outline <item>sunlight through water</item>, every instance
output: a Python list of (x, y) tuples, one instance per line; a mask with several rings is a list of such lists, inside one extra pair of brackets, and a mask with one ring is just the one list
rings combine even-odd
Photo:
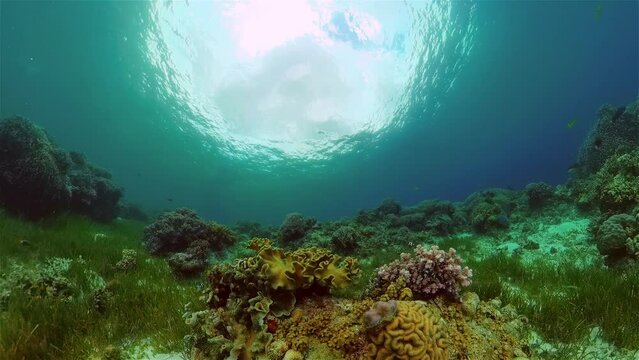
[[(401, 128), (408, 121), (425, 119), (436, 111), (438, 98), (449, 89), (472, 46), (473, 24), (473, 4), (444, 1), (422, 2), (349, 2), (284, 0), (280, 1), (251, 0), (238, 2), (156, 2), (152, 10), (156, 23), (147, 36), (148, 56), (158, 71), (161, 95), (181, 103), (180, 126), (194, 129), (203, 135), (204, 144), (223, 150), (228, 157), (258, 162), (327, 160), (339, 154), (357, 151), (363, 146), (373, 144), (390, 131)], [(413, 119), (418, 108), (419, 119)]]

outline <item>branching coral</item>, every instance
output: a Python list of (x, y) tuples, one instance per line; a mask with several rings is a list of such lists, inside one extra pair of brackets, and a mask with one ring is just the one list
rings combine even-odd
[(461, 266), (462, 260), (451, 247), (447, 253), (436, 246), (427, 249), (418, 244), (415, 250), (416, 258), (407, 253), (401, 254), (401, 259), (385, 265), (378, 269), (375, 285), (379, 288), (385, 290), (401, 277), (405, 277), (407, 287), (411, 290), (416, 299), (429, 299), (441, 294), (457, 298), (462, 287), (469, 286), (471, 282), (472, 272), (469, 268)]
[[(441, 320), (430, 313), (422, 302), (402, 301), (399, 302), (376, 304), (373, 312), (383, 309), (395, 309), (395, 317), (383, 324), (380, 329), (374, 327), (370, 334), (370, 343), (368, 349), (368, 358), (379, 360), (385, 359), (412, 360), (443, 360), (448, 359), (446, 335)], [(382, 317), (389, 317), (390, 314), (384, 313)]]

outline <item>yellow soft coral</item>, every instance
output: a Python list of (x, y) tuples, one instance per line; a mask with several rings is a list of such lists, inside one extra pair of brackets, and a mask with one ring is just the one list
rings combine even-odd
[(289, 252), (277, 249), (273, 249), (268, 239), (254, 239), (250, 247), (259, 251), (257, 261), (262, 264), (260, 270), (261, 274), (270, 284), (273, 289), (281, 289), (291, 291), (310, 287), (314, 282), (326, 288), (342, 288), (348, 285), (360, 272), (357, 260), (351, 257), (347, 257), (340, 263), (340, 257), (326, 249), (318, 248), (304, 248)]
[(369, 344), (368, 353), (369, 359), (381, 360), (386, 359), (409, 360), (445, 360), (449, 358), (446, 348), (446, 338), (441, 321), (429, 312), (422, 302), (414, 301), (397, 301), (397, 313), (394, 319), (375, 332), (370, 335), (371, 344)]

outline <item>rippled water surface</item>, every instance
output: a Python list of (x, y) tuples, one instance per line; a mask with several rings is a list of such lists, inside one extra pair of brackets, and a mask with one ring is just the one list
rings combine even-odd
[(96, 163), (110, 170), (126, 190), (126, 197), (151, 209), (191, 206), (205, 216), (227, 222), (248, 218), (278, 224), (287, 212), (300, 211), (321, 219), (352, 215), (359, 208), (370, 208), (390, 196), (408, 205), (432, 197), (461, 200), (474, 191), (491, 186), (522, 187), (530, 181), (563, 182), (601, 103), (627, 104), (635, 98), (639, 89), (637, 3), (633, 1), (589, 2), (469, 2), (445, 1), (375, 2), (305, 1), (180, 2), (1, 2), (1, 76), (0, 115), (23, 114), (47, 129), (62, 147), (82, 151)]

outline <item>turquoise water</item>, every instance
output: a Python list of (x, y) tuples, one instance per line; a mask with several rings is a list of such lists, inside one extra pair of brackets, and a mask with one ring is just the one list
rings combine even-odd
[[(126, 191), (126, 198), (151, 210), (189, 206), (205, 217), (229, 223), (243, 218), (278, 224), (288, 212), (298, 211), (325, 220), (353, 214), (358, 208), (371, 208), (389, 196), (409, 205), (433, 197), (460, 201), (473, 191), (493, 186), (520, 188), (532, 181), (563, 183), (601, 104), (625, 105), (637, 97), (639, 85), (639, 5), (636, 1), (576, 2), (384, 2), (301, 6), (296, 2), (274, 9), (233, 9), (230, 3), (69, 2), (1, 2), (0, 116), (22, 114), (45, 128), (63, 148), (82, 151), (95, 163), (110, 170)], [(305, 21), (314, 14), (314, 27)], [(263, 13), (264, 23), (253, 15)], [(575, 118), (575, 127), (566, 125)]]

